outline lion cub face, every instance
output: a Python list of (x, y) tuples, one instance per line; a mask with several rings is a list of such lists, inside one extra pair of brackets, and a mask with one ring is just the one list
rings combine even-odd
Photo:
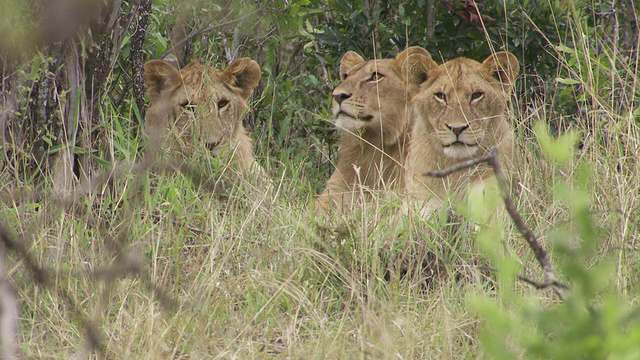
[(173, 64), (162, 60), (153, 60), (146, 63), (144, 67), (145, 86), (151, 101), (151, 107), (167, 107), (168, 121), (156, 122), (150, 126), (163, 126), (162, 133), (168, 129), (179, 141), (189, 143), (193, 139), (207, 147), (215, 157), (228, 146), (236, 136), (246, 109), (246, 102), (261, 78), (260, 68), (256, 62), (247, 58), (242, 58), (236, 60), (223, 71), (213, 69), (196, 60), (181, 70), (176, 69)]
[(368, 130), (375, 134), (381, 134), (386, 145), (396, 143), (405, 129), (408, 117), (411, 85), (404, 81), (402, 67), (408, 55), (417, 52), (416, 47), (402, 52), (394, 59), (381, 59), (366, 61), (357, 53), (350, 51), (343, 56), (340, 66), (340, 76), (341, 82), (334, 90), (332, 94), (333, 100), (332, 109), (336, 127), (350, 133), (359, 133)]
[(426, 61), (418, 65), (426, 75), (426, 80), (420, 87), (420, 91), (414, 98), (415, 110), (421, 126), (432, 135), (433, 145), (446, 157), (454, 159), (464, 159), (479, 156), (483, 150), (495, 145), (502, 139), (495, 138), (500, 132), (498, 128), (503, 125), (507, 103), (513, 82), (519, 73), (518, 60), (509, 52), (499, 52), (489, 57), (481, 63), (465, 58), (457, 58), (439, 66), (432, 61)]

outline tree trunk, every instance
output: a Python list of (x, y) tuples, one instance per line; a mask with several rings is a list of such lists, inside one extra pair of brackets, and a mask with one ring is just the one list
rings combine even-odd
[(143, 72), (143, 67), (145, 60), (143, 48), (145, 42), (152, 2), (151, 0), (141, 0), (139, 6), (138, 15), (136, 18), (135, 31), (131, 39), (131, 53), (132, 63), (133, 85), (133, 92), (135, 101), (141, 117), (140, 121), (144, 121), (145, 115), (144, 98), (145, 90)]
[[(33, 49), (40, 48), (39, 53), (34, 50), (26, 57), (9, 63), (8, 56), (2, 55), (3, 64), (2, 105), (4, 110), (0, 118), (1, 142), (3, 157), (7, 159), (6, 165), (11, 166), (22, 180), (51, 173), (56, 181), (54, 187), (60, 191), (70, 191), (76, 182), (88, 179), (94, 166), (93, 157), (99, 150), (107, 147), (103, 129), (107, 128), (109, 119), (103, 118), (103, 101), (109, 88), (111, 76), (117, 62), (128, 30), (132, 28), (131, 55), (132, 79), (123, 91), (128, 92), (127, 87), (131, 86), (138, 109), (143, 115), (144, 103), (144, 85), (142, 75), (142, 67), (145, 60), (143, 51), (152, 0), (129, 1), (117, 0), (107, 2), (90, 0), (52, 0), (33, 17), (43, 19), (39, 26), (43, 35), (39, 42), (33, 44)], [(55, 149), (58, 156), (53, 167), (51, 160)], [(19, 64), (31, 63), (31, 68)]]
[(434, 38), (435, 34), (435, 0), (426, 0), (426, 35), (428, 39)]

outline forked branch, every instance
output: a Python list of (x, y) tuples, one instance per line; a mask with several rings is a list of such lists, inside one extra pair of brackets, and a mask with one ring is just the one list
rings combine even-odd
[(440, 171), (428, 172), (425, 176), (440, 178), (445, 177), (455, 172), (466, 169), (482, 163), (486, 163), (491, 166), (496, 176), (505, 207), (509, 215), (522, 235), (535, 256), (544, 273), (545, 280), (542, 284), (521, 276), (518, 278), (539, 289), (543, 289), (551, 287), (560, 299), (564, 299), (563, 292), (568, 289), (567, 285), (558, 281), (554, 271), (547, 252), (540, 244), (538, 237), (526, 226), (511, 197), (504, 172), (503, 172), (497, 149), (494, 147), (489, 155), (475, 159), (462, 162), (452, 167)]

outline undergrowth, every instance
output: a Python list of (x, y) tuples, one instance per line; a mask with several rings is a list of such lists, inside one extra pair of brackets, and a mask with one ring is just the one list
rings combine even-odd
[[(255, 130), (258, 158), (269, 170), (272, 183), (234, 182), (217, 194), (182, 171), (157, 167), (141, 174), (125, 174), (65, 207), (53, 197), (3, 199), (0, 209), (1, 221), (28, 244), (28, 251), (49, 277), (44, 283), (36, 279), (22, 256), (10, 252), (7, 271), (20, 302), (19, 347), (23, 358), (68, 358), (88, 351), (87, 326), (97, 328), (104, 349), (91, 357), (150, 359), (167, 358), (474, 358), (638, 358), (640, 338), (639, 298), (640, 260), (640, 114), (638, 110), (638, 69), (630, 66), (628, 59), (609, 47), (595, 51), (586, 37), (556, 46), (555, 56), (564, 62), (556, 80), (557, 92), (530, 102), (514, 98), (513, 124), (517, 142), (512, 192), (527, 225), (541, 237), (562, 280), (571, 286), (566, 299), (560, 302), (550, 290), (538, 290), (517, 279), (518, 275), (537, 280), (541, 276), (535, 257), (506, 217), (497, 222), (486, 218), (487, 208), (479, 213), (471, 208), (444, 209), (427, 220), (403, 212), (402, 201), (380, 197), (368, 206), (328, 222), (309, 210), (327, 172), (325, 160), (333, 155), (332, 143), (321, 137), (330, 114), (328, 101), (315, 113), (294, 102), (282, 107), (292, 123), (277, 122), (285, 130), (300, 117), (317, 127), (275, 134), (261, 125)], [(138, 138), (139, 128), (107, 105), (103, 111), (107, 144), (97, 159), (102, 171), (112, 166), (107, 159), (119, 162), (139, 160), (144, 141)], [(3, 191), (16, 186), (46, 194), (52, 193), (51, 178), (32, 183), (7, 166), (0, 175)], [(201, 152), (188, 162), (210, 180), (224, 177), (223, 168)], [(295, 87), (269, 78), (256, 104), (274, 103), (277, 90), (295, 94)], [(566, 107), (549, 107), (560, 98), (575, 105), (577, 111), (559, 121)]]

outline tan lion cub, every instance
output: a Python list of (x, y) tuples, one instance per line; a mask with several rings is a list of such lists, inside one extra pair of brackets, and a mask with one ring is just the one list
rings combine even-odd
[(341, 131), (341, 138), (338, 144), (338, 159), (335, 170), (329, 179), (325, 189), (315, 200), (315, 211), (326, 212), (333, 208), (340, 210), (347, 209), (359, 200), (361, 194), (368, 195), (370, 191), (402, 189), (404, 185), (404, 166), (407, 150), (409, 132), (412, 124), (411, 117), (410, 100), (417, 90), (420, 79), (414, 79), (415, 74), (408, 61), (419, 62), (419, 59), (431, 60), (430, 55), (421, 47), (411, 47), (399, 53), (394, 59), (382, 59), (366, 61), (357, 53), (350, 51), (343, 56), (340, 66), (340, 75), (341, 83), (333, 90), (333, 113), (336, 127)]
[(163, 136), (163, 143), (176, 149), (187, 156), (193, 151), (194, 139), (209, 150), (213, 156), (232, 159), (240, 172), (251, 170), (266, 176), (265, 170), (255, 161), (252, 142), (242, 122), (247, 106), (246, 102), (261, 78), (261, 72), (257, 62), (247, 58), (241, 58), (234, 61), (223, 71), (214, 69), (196, 59), (179, 71), (171, 62), (160, 60), (151, 60), (144, 65), (144, 76), (147, 93), (151, 101), (146, 122), (146, 128), (149, 133)]
[(427, 215), (440, 205), (448, 193), (457, 193), (458, 199), (465, 196), (467, 188), (482, 187), (485, 179), (492, 175), (491, 169), (485, 163), (465, 171), (461, 171), (441, 179), (425, 177), (424, 173), (445, 169), (466, 160), (486, 155), (491, 147), (495, 146), (505, 163), (510, 163), (513, 149), (513, 135), (507, 116), (507, 105), (514, 82), (519, 72), (519, 65), (515, 56), (507, 52), (499, 52), (490, 56), (481, 63), (467, 58), (457, 58), (439, 66), (429, 58), (416, 58), (417, 62), (409, 64), (420, 71), (426, 80), (420, 86), (420, 90), (413, 100), (415, 115), (415, 120), (407, 163), (407, 191), (413, 202), (419, 202), (423, 207), (422, 214)]

